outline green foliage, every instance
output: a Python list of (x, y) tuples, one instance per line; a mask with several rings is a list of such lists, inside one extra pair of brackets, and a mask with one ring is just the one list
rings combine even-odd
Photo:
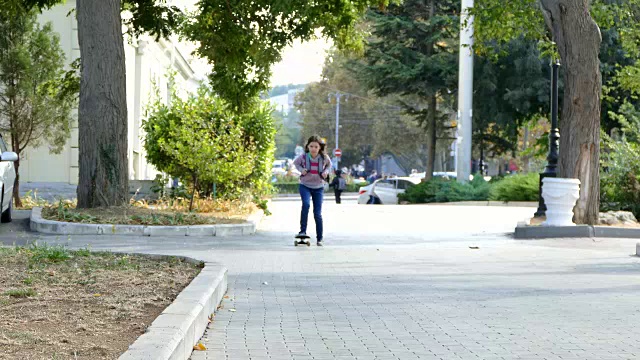
[(415, 0), (407, 0), (397, 5), (391, 5), (383, 11), (370, 10), (366, 19), (371, 28), (372, 36), (368, 42), (364, 56), (365, 66), (359, 68), (360, 78), (366, 81), (367, 85), (378, 94), (383, 96), (391, 94), (409, 95), (424, 98), (440, 93), (444, 90), (455, 88), (457, 81), (457, 63), (459, 16), (459, 3), (455, 1), (434, 1), (432, 10), (425, 1)]
[[(550, 80), (548, 60), (543, 60), (535, 44), (520, 37), (502, 45), (498, 49), (506, 51), (505, 55), (496, 59), (479, 56), (474, 59), (474, 88), (473, 119), (474, 145), (480, 145), (488, 156), (503, 154), (516, 149), (518, 140), (518, 133), (523, 124), (548, 112)], [(560, 83), (560, 92), (564, 88)]]
[(38, 147), (46, 143), (52, 153), (60, 153), (70, 134), (71, 111), (76, 104), (79, 87), (78, 62), (74, 63), (68, 71), (64, 70), (65, 57), (57, 33), (53, 31), (51, 24), (39, 25), (35, 11), (26, 12), (19, 4), (17, 0), (8, 0), (0, 13), (0, 130), (9, 136), (13, 150), (19, 154), (27, 147)]
[(184, 100), (174, 96), (170, 107), (157, 100), (148, 111), (147, 117), (143, 122), (143, 128), (146, 134), (144, 144), (148, 159), (158, 170), (190, 182), (195, 189), (207, 191), (216, 183), (217, 192), (221, 197), (236, 198), (247, 189), (258, 195), (268, 191), (270, 170), (273, 159), (275, 129), (271, 115), (271, 109), (266, 105), (258, 105), (249, 112), (238, 114), (222, 99), (213, 95), (209, 89), (202, 87), (198, 92)]
[(245, 177), (241, 183), (244, 189), (249, 191), (255, 196), (265, 195), (271, 191), (271, 172), (274, 159), (276, 127), (273, 115), (273, 110), (269, 104), (265, 102), (254, 107), (251, 111), (240, 116), (238, 123), (243, 132), (244, 146), (252, 150), (254, 157), (251, 167), (251, 172)]
[(264, 0), (249, 1), (241, 0), (203, 0), (198, 3), (198, 10), (184, 26), (184, 34), (190, 40), (198, 43), (197, 55), (209, 60), (214, 68), (210, 78), (214, 91), (230, 103), (234, 109), (243, 109), (252, 104), (254, 99), (261, 93), (267, 90), (271, 74), (271, 66), (280, 60), (283, 49), (295, 39), (308, 40), (314, 39), (318, 30), (324, 37), (336, 39), (338, 46), (356, 48), (358, 43), (355, 33), (356, 19), (371, 5), (385, 5), (386, 1), (380, 0), (345, 0), (341, 1), (325, 0), (316, 1)]
[(5, 291), (3, 294), (10, 297), (19, 298), (24, 298), (33, 297), (37, 296), (37, 292), (33, 289), (31, 288), (28, 288), (24, 289), (13, 289)]
[(528, 173), (530, 174), (508, 176), (498, 181), (492, 186), (489, 198), (491, 200), (508, 202), (511, 201), (538, 201), (539, 189), (539, 174), (535, 173)]
[(57, 263), (65, 261), (72, 257), (72, 253), (68, 249), (63, 246), (59, 245), (55, 246), (49, 246), (45, 244), (41, 245), (36, 244), (32, 245), (26, 250), (28, 254), (30, 259), (30, 263), (36, 264), (49, 263)]
[(628, 103), (621, 105), (621, 112), (617, 114), (611, 114), (621, 125), (621, 133), (614, 137), (602, 132), (602, 146), (600, 184), (601, 209), (605, 211), (614, 210), (621, 210), (632, 211), (636, 216), (640, 216), (640, 163), (637, 159), (640, 159), (640, 111)]
[(512, 41), (523, 37), (528, 40), (541, 41), (542, 48), (546, 50), (545, 57), (555, 52), (555, 46), (548, 47), (550, 41), (539, 4), (537, 0), (504, 1), (500, 0), (476, 0), (470, 14), (474, 16), (474, 50), (481, 54), (491, 56), (495, 59), (498, 55), (502, 56), (508, 53), (504, 46)]
[(404, 194), (399, 195), (400, 200), (412, 203), (433, 203), (467, 201), (481, 201), (492, 200), (509, 202), (510, 201), (537, 201), (538, 197), (538, 183), (539, 175), (534, 173), (523, 175), (517, 175), (494, 179), (487, 183), (482, 176), (476, 175), (471, 182), (462, 184), (454, 180), (449, 180), (441, 178), (435, 178), (429, 181), (423, 182), (406, 190)]
[(409, 188), (405, 193), (399, 195), (399, 200), (411, 203), (430, 203), (434, 202), (438, 203), (447, 202), (470, 201), (481, 201), (489, 199), (491, 185), (480, 176), (476, 175), (469, 183), (460, 183), (455, 180), (449, 180), (441, 178), (434, 178), (430, 180)]

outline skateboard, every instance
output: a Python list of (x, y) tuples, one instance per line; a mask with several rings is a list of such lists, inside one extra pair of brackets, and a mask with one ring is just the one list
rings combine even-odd
[(306, 235), (304, 236), (295, 236), (296, 240), (294, 240), (294, 245), (297, 246), (303, 244), (307, 244), (305, 245), (310, 246), (311, 242), (307, 239), (310, 239), (310, 236), (306, 236)]

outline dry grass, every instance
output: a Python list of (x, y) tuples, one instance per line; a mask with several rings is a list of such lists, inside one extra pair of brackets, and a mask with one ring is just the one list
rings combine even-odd
[(136, 256), (118, 255), (107, 253), (93, 254), (86, 250), (72, 252), (60, 247), (33, 246), (29, 248), (0, 248), (0, 355), (0, 359), (115, 359), (126, 350), (129, 346), (196, 275), (199, 271), (199, 267), (176, 259), (159, 261)]
[(257, 210), (251, 201), (230, 200), (194, 199), (194, 212), (188, 212), (189, 199), (177, 199), (173, 200), (161, 200), (150, 203), (143, 200), (133, 201), (128, 206), (88, 209), (77, 209), (74, 202), (61, 202), (43, 208), (42, 216), (46, 219), (70, 222), (98, 224), (152, 225), (194, 225), (239, 223), (245, 221), (250, 214)]

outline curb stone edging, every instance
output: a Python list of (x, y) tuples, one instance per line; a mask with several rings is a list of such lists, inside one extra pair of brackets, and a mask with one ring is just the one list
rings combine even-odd
[(514, 238), (519, 239), (532, 239), (555, 238), (633, 238), (640, 239), (640, 228), (629, 228), (605, 226), (582, 225), (550, 227), (542, 226), (530, 226), (523, 222), (519, 224), (515, 229)]
[(140, 236), (220, 236), (243, 235), (251, 235), (255, 234), (257, 228), (264, 215), (264, 211), (260, 210), (250, 215), (245, 223), (235, 224), (199, 225), (173, 226), (124, 225), (100, 224), (88, 224), (65, 222), (49, 220), (42, 218), (42, 208), (35, 206), (32, 210), (30, 220), (30, 229), (35, 232), (48, 234), (69, 235), (117, 235)]
[[(120, 356), (118, 360), (186, 360), (190, 358), (194, 347), (198, 342), (204, 333), (209, 323), (209, 317), (216, 312), (218, 306), (227, 290), (228, 283), (227, 274), (227, 269), (216, 263), (205, 263), (204, 267), (188, 286), (182, 290), (176, 298), (152, 323), (140, 337)], [(190, 262), (202, 263), (203, 262), (188, 258), (178, 257)], [(168, 256), (150, 256), (154, 257), (163, 258)]]

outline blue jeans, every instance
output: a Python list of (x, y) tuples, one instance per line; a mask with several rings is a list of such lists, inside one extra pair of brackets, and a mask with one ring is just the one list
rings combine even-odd
[(320, 241), (323, 239), (323, 228), (322, 213), (321, 215), (324, 190), (323, 188), (316, 189), (312, 189), (300, 183), (299, 190), (302, 202), (302, 206), (300, 224), (300, 232), (306, 233), (307, 230), (308, 216), (311, 200), (313, 201), (313, 211), (316, 228), (316, 232), (317, 240)]

